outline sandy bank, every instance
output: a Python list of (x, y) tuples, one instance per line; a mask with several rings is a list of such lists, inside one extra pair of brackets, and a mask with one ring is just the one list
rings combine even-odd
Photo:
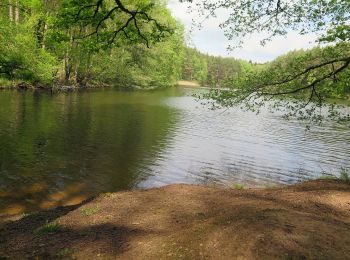
[(343, 182), (332, 180), (319, 180), (286, 187), (271, 189), (256, 189), (238, 190), (178, 184), (156, 189), (105, 194), (75, 206), (63, 207), (30, 215), (16, 221), (3, 222), (0, 232), (0, 259), (19, 259), (27, 257), (43, 259), (57, 258), (100, 259), (200, 259), (204, 258), (215, 259), (272, 259), (276, 258), (289, 259), (315, 258), (320, 259), (349, 259), (350, 253), (350, 185)]

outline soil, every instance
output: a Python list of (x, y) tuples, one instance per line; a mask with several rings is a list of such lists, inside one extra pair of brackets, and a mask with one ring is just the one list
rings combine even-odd
[[(15, 220), (3, 221), (0, 228), (0, 259), (21, 259), (25, 258), (42, 259), (211, 259), (350, 259), (350, 184), (335, 180), (318, 180), (290, 186), (266, 189), (245, 189), (241, 190), (178, 184), (154, 189), (104, 194), (74, 206), (61, 207), (51, 210), (34, 213)], [(47, 230), (40, 228), (51, 223), (55, 228)]]

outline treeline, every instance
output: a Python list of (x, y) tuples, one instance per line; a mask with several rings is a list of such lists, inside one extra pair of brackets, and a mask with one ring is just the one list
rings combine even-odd
[[(240, 91), (243, 97), (256, 91), (258, 86), (264, 86), (265, 92), (290, 92), (293, 88), (310, 84), (317, 79), (322, 79), (315, 85), (297, 94), (308, 96), (310, 91), (314, 98), (319, 96), (332, 97), (345, 97), (350, 95), (350, 73), (348, 68), (336, 73), (341, 63), (336, 59), (350, 55), (350, 44), (344, 43), (326, 47), (319, 47), (308, 50), (295, 51), (279, 57), (273, 61), (262, 65), (232, 58), (218, 57), (207, 55), (185, 45), (183, 27), (172, 17), (163, 0), (129, 0), (126, 6), (114, 6), (121, 1), (108, 0), (100, 1), (84, 0), (80, 1), (72, 0), (8, 0), (0, 2), (0, 86), (24, 84), (47, 87), (65, 85), (83, 87), (103, 86), (142, 87), (159, 87), (174, 86), (179, 79), (196, 81), (204, 86), (220, 88), (232, 88)], [(135, 10), (147, 10), (147, 15), (140, 14), (139, 20), (132, 20)], [(329, 64), (301, 73), (307, 68), (333, 60)], [(98, 8), (90, 3), (102, 3)], [(291, 79), (284, 83), (286, 79)]]
[[(88, 6), (89, 0), (79, 3), (73, 0), (57, 0), (53, 1), (33, 0), (7, 0), (0, 5), (0, 86), (24, 84), (47, 87), (62, 85), (85, 87), (111, 85), (116, 86), (163, 87), (175, 85), (177, 81), (181, 79), (198, 81), (203, 86), (227, 87), (239, 73), (252, 65), (247, 62), (229, 58), (216, 57), (203, 54), (195, 49), (186, 47), (184, 43), (183, 27), (171, 15), (162, 1), (153, 3), (150, 15), (168, 25), (172, 30), (161, 39), (152, 42), (150, 48), (135, 36), (140, 28), (129, 26), (128, 30), (114, 38), (111, 43), (109, 31), (113, 33), (113, 23), (119, 23), (118, 17), (112, 17), (110, 22), (104, 24), (99, 35), (93, 32), (99, 24), (97, 20), (88, 25), (76, 18), (77, 14), (83, 15), (82, 5)], [(148, 28), (146, 24), (142, 30), (151, 33), (154, 28)], [(135, 1), (134, 5), (145, 4), (150, 1)], [(133, 9), (133, 0), (127, 6)], [(102, 16), (108, 14), (108, 7)]]
[[(118, 17), (126, 17), (122, 12), (116, 14), (100, 25), (98, 18), (102, 21), (111, 7), (107, 4), (113, 4), (113, 1), (105, 1), (95, 19), (95, 9), (81, 8), (84, 4), (88, 6), (89, 1), (59, 0), (48, 1), (36, 0), (8, 0), (0, 2), (0, 85), (14, 85), (24, 83), (38, 86), (73, 85), (82, 87), (89, 86), (112, 85), (145, 87), (150, 86), (168, 86), (173, 85), (180, 79), (183, 56), (183, 33), (182, 26), (175, 21), (162, 1), (156, 2), (152, 0), (152, 9), (150, 15), (173, 29), (159, 40), (152, 40), (150, 49), (137, 35), (142, 30), (143, 35), (148, 36), (152, 34), (155, 29), (148, 23), (128, 23), (125, 28)], [(144, 1), (129, 1), (128, 6), (129, 10), (137, 9), (139, 5), (151, 4), (146, 0)], [(117, 31), (112, 26), (119, 26), (124, 29), (115, 37)], [(90, 24), (85, 23), (85, 17), (89, 17)], [(99, 25), (100, 34), (94, 33)], [(110, 37), (114, 37), (112, 42)]]
[[(184, 59), (182, 71), (182, 78), (185, 80), (194, 80), (204, 86), (235, 89), (244, 95), (254, 92), (254, 88), (258, 86), (264, 86), (266, 92), (287, 92), (296, 87), (302, 87), (312, 83), (318, 79), (322, 79), (315, 87), (313, 98), (346, 98), (350, 96), (350, 70), (347, 69), (336, 75), (330, 75), (338, 69), (337, 59), (350, 54), (350, 44), (346, 43), (342, 43), (334, 46), (318, 47), (307, 50), (296, 50), (280, 56), (273, 61), (261, 64), (236, 59), (206, 55), (193, 48), (186, 48), (184, 51)], [(310, 98), (310, 87), (305, 90), (297, 93), (292, 93), (296, 96)], [(327, 66), (323, 66), (303, 73), (305, 70), (334, 59), (334, 63), (330, 62)]]
[(244, 72), (244, 71), (253, 69), (254, 65), (250, 62), (245, 61), (227, 57), (214, 56), (206, 54), (204, 54), (193, 48), (186, 48), (184, 51), (184, 60), (182, 70), (182, 79), (192, 81), (196, 81), (204, 86), (213, 87), (220, 87), (224, 88), (231, 87), (234, 79), (238, 77), (238, 75)]
[(350, 70), (341, 60), (350, 55), (350, 43), (340, 43), (335, 45), (322, 47), (318, 46), (308, 50), (296, 50), (280, 56), (274, 60), (264, 64), (256, 65), (242, 72), (236, 77), (232, 81), (229, 85), (244, 96), (256, 92), (269, 96), (269, 93), (275, 93), (271, 96), (287, 97), (291, 96), (309, 100), (319, 101), (325, 98), (348, 98), (350, 95)]

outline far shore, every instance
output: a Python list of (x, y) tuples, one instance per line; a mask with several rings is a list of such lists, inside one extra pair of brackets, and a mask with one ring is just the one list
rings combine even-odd
[(314, 180), (294, 185), (262, 189), (246, 189), (236, 186), (232, 188), (213, 187), (179, 184), (158, 188), (102, 194), (77, 205), (61, 207), (51, 210), (38, 212), (15, 219), (4, 221), (0, 224), (0, 259), (20, 259), (24, 258), (47, 259), (57, 258), (72, 259), (347, 259), (350, 254), (350, 183), (338, 180)]
[(198, 82), (194, 81), (181, 80), (177, 82), (178, 86), (189, 87), (200, 87), (200, 84)]

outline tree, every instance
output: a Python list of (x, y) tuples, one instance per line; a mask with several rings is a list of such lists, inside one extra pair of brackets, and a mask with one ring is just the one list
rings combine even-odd
[[(307, 0), (299, 1), (277, 0), (241, 0), (233, 1), (229, 0), (215, 1), (187, 0), (180, 0), (183, 2), (190, 2), (195, 3), (195, 6), (202, 16), (214, 16), (222, 9), (229, 11), (228, 17), (221, 23), (220, 27), (224, 29), (227, 36), (230, 39), (238, 38), (242, 40), (243, 37), (256, 32), (264, 32), (269, 35), (261, 40), (263, 44), (270, 40), (273, 36), (285, 35), (292, 30), (304, 34), (312, 32), (317, 32), (321, 34), (319, 39), (338, 40), (343, 41), (349, 39), (349, 27), (348, 23), (350, 16), (350, 2), (346, 0), (341, 0), (337, 1), (331, 0)], [(334, 37), (327, 39), (326, 35)]]
[(226, 88), (232, 86), (233, 79), (237, 77), (243, 71), (242, 67), (246, 65), (246, 62), (239, 60), (233, 59), (235, 58), (213, 56), (206, 54), (204, 54), (195, 49), (188, 47), (185, 48), (184, 60), (182, 70), (182, 79), (191, 81), (194, 80), (204, 86), (219, 88)]
[(53, 71), (55, 70), (56, 62), (55, 58), (49, 53), (43, 49), (37, 48), (37, 43), (34, 35), (32, 29), (35, 25), (30, 14), (27, 14), (31, 7), (30, 4), (25, 1), (22, 2), (21, 1), (8, 1), (8, 4), (0, 4), (0, 10), (1, 14), (6, 13), (9, 15), (0, 15), (0, 77), (4, 78), (8, 80), (26, 81), (46, 84), (52, 81), (53, 75)]
[(182, 79), (192, 81), (196, 81), (200, 84), (203, 85), (205, 84), (207, 80), (208, 70), (208, 65), (206, 61), (205, 56), (202, 54), (196, 49), (187, 47), (185, 50), (184, 59), (184, 61), (182, 67)]
[(83, 28), (87, 28), (88, 32), (82, 29), (82, 34), (75, 37), (80, 38), (86, 38), (94, 35), (99, 37), (101, 41), (111, 45), (115, 41), (117, 37), (124, 37), (133, 43), (143, 42), (148, 48), (152, 43), (159, 42), (173, 32), (173, 28), (168, 24), (166, 16), (164, 19), (155, 13), (162, 2), (148, 0), (136, 1), (131, 1), (124, 3), (120, 0), (85, 0), (81, 1), (73, 0), (63, 0), (63, 8), (66, 12), (61, 15), (68, 24), (76, 24)]
[(171, 15), (162, 1), (144, 0), (119, 1), (111, 0), (13, 0), (0, 1), (0, 74), (1, 84), (8, 85), (15, 85), (24, 82), (35, 86), (74, 85), (79, 87), (105, 85), (154, 87), (174, 85), (179, 78), (181, 73), (183, 42), (183, 29)]
[[(249, 74), (247, 83), (242, 86), (235, 86), (235, 91), (214, 92), (209, 96), (223, 105), (231, 105), (244, 102), (247, 107), (252, 108), (262, 104), (267, 100), (278, 97), (275, 101), (281, 101), (282, 96), (307, 97), (303, 104), (295, 102), (291, 103), (287, 101), (274, 103), (278, 107), (290, 108), (290, 115), (302, 114), (302, 119), (307, 115), (315, 115), (313, 119), (319, 120), (322, 114), (315, 114), (316, 108), (310, 105), (322, 106), (322, 102), (325, 85), (329, 89), (339, 87), (349, 73), (350, 55), (350, 46), (348, 42), (350, 38), (350, 0), (305, 0), (301, 1), (279, 0), (242, 0), (204, 1), (188, 0), (194, 4), (201, 15), (205, 17), (214, 16), (221, 10), (229, 11), (228, 17), (219, 25), (224, 30), (227, 37), (232, 40), (239, 39), (238, 45), (242, 44), (246, 36), (253, 33), (262, 33), (268, 35), (260, 40), (262, 45), (276, 36), (285, 35), (291, 31), (297, 31), (301, 34), (314, 33), (318, 35), (317, 42), (332, 44), (325, 48), (320, 48), (317, 52), (319, 56), (308, 53), (300, 55), (293, 60), (289, 60), (287, 66), (282, 70), (272, 65), (262, 72)], [(300, 111), (308, 106), (306, 114)], [(327, 115), (334, 115), (334, 110)], [(317, 104), (310, 102), (317, 100)], [(342, 118), (349, 118), (349, 114)]]

